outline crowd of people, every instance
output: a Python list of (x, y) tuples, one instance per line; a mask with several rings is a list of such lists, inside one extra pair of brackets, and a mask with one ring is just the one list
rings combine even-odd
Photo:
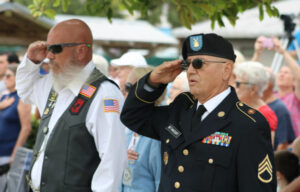
[[(11, 192), (6, 184), (8, 174), (18, 148), (24, 145), (31, 131), (31, 115), (33, 110), (41, 120), (25, 185), (26, 192), (85, 192), (89, 191), (106, 192), (122, 192), (221, 191), (273, 191), (286, 192), (300, 190), (300, 66), (292, 45), (285, 50), (278, 38), (272, 37), (272, 46), (265, 47), (266, 36), (255, 39), (253, 59), (247, 61), (241, 53), (233, 48), (230, 42), (216, 34), (195, 34), (187, 37), (183, 42), (181, 59), (165, 62), (156, 67), (151, 67), (139, 52), (127, 52), (108, 63), (105, 58), (93, 54), (93, 38), (89, 27), (82, 20), (72, 19), (57, 24), (49, 31), (47, 41), (38, 41), (31, 44), (21, 62), (15, 53), (0, 53), (0, 192)], [(284, 64), (276, 75), (267, 63), (261, 63), (260, 58), (265, 48), (283, 56)]]

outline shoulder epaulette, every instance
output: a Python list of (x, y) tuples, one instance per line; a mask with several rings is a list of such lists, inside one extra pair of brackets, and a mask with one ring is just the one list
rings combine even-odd
[(236, 106), (239, 111), (243, 114), (247, 116), (249, 118), (254, 122), (256, 122), (256, 121), (253, 116), (257, 111), (254, 109), (239, 101), (237, 103), (236, 101)]

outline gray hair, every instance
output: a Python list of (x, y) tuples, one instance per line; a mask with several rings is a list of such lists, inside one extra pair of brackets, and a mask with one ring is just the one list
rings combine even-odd
[[(257, 91), (260, 96), (262, 96), (264, 91), (267, 87), (269, 79), (269, 73), (265, 70), (264, 66), (260, 63), (258, 62), (251, 61), (247, 62), (244, 62), (236, 66), (234, 70), (234, 73), (236, 76), (245, 78), (246, 81), (252, 84), (257, 86), (258, 90)], [(250, 84), (249, 87), (251, 86)]]
[(182, 71), (175, 79), (174, 82), (176, 79), (180, 79), (184, 80), (182, 82), (182, 88), (183, 90), (181, 91), (185, 92), (188, 92), (190, 90), (188, 81), (187, 76), (187, 75), (186, 71)]

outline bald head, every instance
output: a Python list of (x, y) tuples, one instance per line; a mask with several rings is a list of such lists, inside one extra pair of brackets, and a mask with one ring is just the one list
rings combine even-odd
[(51, 35), (55, 35), (58, 38), (62, 40), (62, 43), (78, 42), (82, 42), (91, 44), (93, 40), (92, 34), (90, 29), (88, 25), (84, 22), (78, 19), (70, 19), (72, 20), (67, 20), (59, 23), (54, 26), (50, 31), (48, 35), (48, 39)]
[[(68, 48), (63, 48), (66, 49), (72, 49), (72, 56), (73, 54), (75, 60), (81, 65), (86, 65), (92, 58), (92, 47), (93, 39), (91, 31), (88, 25), (84, 22), (78, 19), (71, 19), (59, 23), (57, 24), (49, 31), (47, 39), (47, 44), (50, 45), (54, 44), (73, 43), (84, 43), (81, 45), (75, 46)], [(87, 46), (87, 44), (91, 45), (92, 46)]]

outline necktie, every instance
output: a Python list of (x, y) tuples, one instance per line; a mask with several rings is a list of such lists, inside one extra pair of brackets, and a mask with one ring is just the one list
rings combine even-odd
[(201, 121), (201, 118), (203, 114), (207, 111), (205, 107), (203, 106), (205, 105), (200, 105), (196, 111), (192, 119), (192, 131), (196, 129), (196, 127), (197, 123)]

